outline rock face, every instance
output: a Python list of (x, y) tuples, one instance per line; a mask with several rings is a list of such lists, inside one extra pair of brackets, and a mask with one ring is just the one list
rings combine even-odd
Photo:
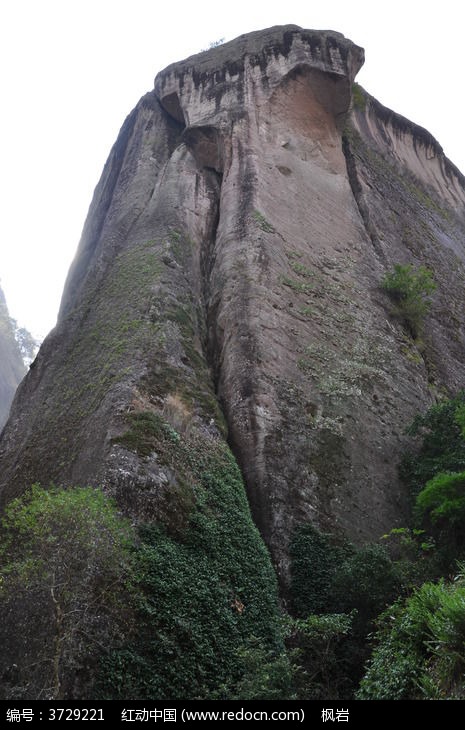
[(9, 314), (4, 294), (0, 288), (0, 432), (3, 427), (7, 419), (12, 401), (17, 387), (25, 373), (25, 369), (19, 348), (15, 339), (13, 326)]
[[(67, 279), (58, 325), (45, 342), (20, 390), (9, 422), (0, 442), (2, 504), (32, 483), (103, 484), (131, 514), (152, 517), (169, 524), (181, 519), (174, 495), (179, 484), (176, 472), (160, 462), (155, 451), (142, 454), (124, 436), (134, 413), (159, 413), (181, 434), (200, 433), (204, 439), (227, 439), (242, 469), (252, 513), (284, 583), (289, 571), (288, 544), (293, 531), (304, 522), (344, 533), (358, 543), (376, 537), (404, 519), (405, 499), (396, 468), (405, 439), (404, 430), (416, 412), (429, 406), (441, 393), (457, 390), (465, 381), (465, 322), (464, 281), (465, 180), (426, 131), (385, 108), (352, 82), (363, 61), (363, 51), (339, 34), (285, 26), (250, 34), (169, 67), (155, 77), (155, 89), (143, 98), (125, 122), (96, 189), (77, 255)], [(396, 262), (428, 266), (434, 273), (437, 290), (421, 343), (413, 341), (389, 314), (389, 302), (378, 285)]]

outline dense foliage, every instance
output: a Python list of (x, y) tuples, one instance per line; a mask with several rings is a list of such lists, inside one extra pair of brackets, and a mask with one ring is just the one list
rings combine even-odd
[(417, 515), (420, 520), (430, 523), (432, 527), (442, 526), (448, 529), (458, 526), (463, 528), (465, 521), (465, 471), (456, 473), (443, 473), (439, 474), (429, 481), (417, 497), (416, 504)]
[[(349, 543), (335, 543), (334, 536), (319, 532), (313, 525), (305, 524), (298, 529), (291, 544), (291, 605), (301, 631), (294, 632), (291, 646), (300, 652), (301, 673), (314, 679), (306, 685), (306, 694), (316, 699), (328, 697), (350, 697), (363, 673), (363, 665), (368, 657), (367, 636), (373, 628), (373, 622), (380, 612), (398, 596), (401, 586), (400, 573), (383, 546), (370, 545), (357, 549)], [(296, 680), (298, 687), (300, 675), (297, 671)]]
[[(347, 679), (361, 674), (363, 665), (368, 659), (369, 636), (375, 624), (377, 628), (373, 635), (374, 648), (357, 694), (360, 699), (408, 699), (464, 697), (465, 673), (465, 581), (461, 575), (452, 583), (448, 577), (459, 560), (465, 558), (465, 395), (462, 391), (456, 397), (442, 401), (415, 419), (408, 432), (416, 438), (416, 445), (404, 456), (400, 472), (410, 492), (412, 503), (412, 524), (408, 527), (393, 529), (385, 538), (386, 550), (377, 545), (369, 545), (359, 549), (334, 544), (334, 538), (318, 533), (313, 527), (304, 526), (296, 533), (291, 549), (293, 560), (292, 598), (295, 611), (301, 616), (311, 612), (319, 614), (307, 620), (330, 620), (333, 613), (351, 620), (345, 633), (328, 644), (326, 656), (330, 664), (319, 658), (320, 666), (330, 667), (323, 683), (327, 696), (343, 696), (355, 688)], [(301, 664), (313, 666), (308, 653), (301, 651)], [(313, 636), (312, 654), (319, 657), (318, 642)], [(314, 696), (322, 676), (314, 675)]]
[(291, 544), (290, 552), (292, 559), (291, 584), (291, 595), (293, 611), (297, 617), (304, 618), (311, 614), (319, 614), (337, 612), (349, 613), (355, 610), (357, 617), (356, 624), (367, 626), (398, 593), (399, 587), (399, 579), (395, 568), (385, 548), (380, 545), (370, 545), (357, 549), (349, 543), (335, 544), (333, 536), (319, 532), (314, 526), (306, 524), (297, 531)]
[(381, 285), (393, 302), (393, 315), (397, 317), (415, 339), (421, 331), (424, 319), (430, 309), (431, 303), (428, 297), (434, 292), (436, 288), (431, 271), (421, 265), (417, 270), (410, 264), (395, 264), (393, 270), (384, 276)]
[(295, 619), (289, 622), (289, 632), (288, 643), (293, 671), (293, 687), (296, 698), (302, 699), (321, 700), (330, 697), (349, 697), (353, 689), (353, 681), (350, 675), (351, 664), (347, 649), (351, 644), (353, 614), (337, 613), (333, 614), (327, 613), (320, 615), (311, 615), (304, 619)]
[[(5, 655), (13, 658), (2, 683), (3, 694), (17, 698), (99, 697), (104, 698), (215, 698), (243, 696), (271, 699), (290, 695), (290, 665), (284, 649), (283, 630), (278, 610), (276, 578), (266, 549), (250, 516), (239, 469), (227, 446), (213, 439), (197, 439), (194, 447), (160, 419), (137, 419), (134, 446), (158, 438), (161, 456), (168, 458), (168, 441), (179, 465), (178, 474), (191, 477), (191, 495), (177, 505), (184, 513), (166, 529), (155, 523), (134, 526), (119, 516), (115, 504), (98, 489), (45, 489), (35, 486), (28, 494), (10, 504), (5, 515), (0, 552), (1, 606), (0, 637)], [(257, 663), (263, 668), (259, 676), (254, 669)]]
[(427, 582), (413, 593), (405, 603), (399, 601), (381, 616), (376, 636), (377, 644), (358, 694), (359, 699), (400, 699), (465, 698), (464, 685), (465, 658), (463, 650), (465, 643), (465, 581), (460, 577), (452, 584)]
[(331, 588), (333, 599), (339, 610), (347, 612), (356, 611), (355, 626), (364, 637), (371, 627), (371, 623), (386, 606), (397, 597), (401, 588), (401, 580), (396, 566), (390, 558), (385, 548), (380, 545), (375, 544), (361, 547), (339, 565), (335, 573)]
[(88, 488), (65, 490), (52, 487), (47, 491), (36, 485), (22, 497), (8, 504), (2, 524), (2, 538), (0, 544), (0, 601), (1, 605), (0, 642), (4, 656), (13, 656), (14, 660), (3, 679), (3, 690), (6, 696), (47, 699), (84, 694), (88, 689), (96, 663), (107, 645), (118, 641), (131, 629), (131, 589), (129, 578), (132, 572), (132, 532), (128, 522), (118, 515), (115, 505), (99, 490)]
[(304, 618), (311, 614), (320, 614), (330, 610), (331, 600), (330, 596), (332, 584), (337, 567), (341, 560), (349, 552), (349, 547), (335, 545), (331, 535), (322, 533), (309, 523), (300, 527), (294, 535), (290, 545), (291, 567), (291, 585), (290, 590), (293, 614), (297, 617)]
[(465, 404), (465, 391), (461, 391), (453, 398), (443, 400), (432, 407), (424, 414), (420, 414), (416, 417), (408, 430), (408, 434), (421, 440), (419, 446), (408, 451), (403, 458), (400, 469), (401, 476), (414, 499), (429, 480), (440, 473), (465, 471), (465, 440), (462, 433), (463, 425), (462, 421)]
[(197, 454), (200, 481), (196, 488), (196, 504), (191, 513), (187, 529), (181, 540), (175, 539), (156, 526), (145, 526), (140, 533), (140, 544), (137, 550), (139, 570), (137, 578), (141, 593), (138, 608), (138, 628), (132, 640), (106, 657), (104, 671), (100, 681), (100, 691), (103, 697), (162, 698), (218, 698), (234, 696), (248, 684), (254, 657), (265, 658), (271, 669), (276, 661), (282, 672), (269, 672), (269, 679), (255, 687), (259, 698), (271, 698), (280, 693), (288, 682), (289, 667), (284, 656), (276, 597), (276, 582), (268, 555), (249, 514), (240, 472), (228, 449), (220, 445), (205, 456)]
[(436, 562), (436, 571), (447, 573), (454, 569), (455, 559), (463, 557), (465, 546), (464, 532), (465, 522), (465, 440), (463, 432), (463, 421), (465, 405), (465, 395), (462, 390), (456, 397), (442, 401), (431, 408), (425, 414), (417, 416), (409, 430), (410, 434), (419, 438), (420, 443), (406, 454), (401, 465), (401, 475), (411, 494), (413, 510), (413, 526), (422, 529), (436, 547), (431, 562)]
[[(285, 655), (277, 602), (277, 584), (269, 556), (251, 517), (240, 472), (231, 452), (224, 443), (203, 435), (193, 429), (183, 429), (183, 436), (158, 415), (150, 412), (134, 414), (130, 420), (130, 429), (116, 441), (143, 456), (156, 450), (159, 461), (175, 471), (182, 493), (177, 497), (177, 512), (166, 516), (165, 529), (155, 525), (145, 525), (140, 531), (138, 584), (141, 592), (137, 618), (138, 630), (125, 646), (111, 653), (105, 663), (105, 670), (100, 679), (101, 696), (168, 698), (215, 698), (236, 696), (240, 690), (249, 696), (253, 690), (262, 698), (288, 693), (289, 668)], [(248, 675), (258, 658), (270, 671), (252, 682)]]
[[(444, 578), (435, 583), (430, 580), (415, 589), (407, 600), (399, 600), (380, 616), (374, 651), (358, 695), (362, 699), (381, 699), (464, 698), (465, 670), (465, 582), (462, 574), (453, 583)], [(418, 448), (409, 452), (403, 460), (402, 474), (411, 491), (414, 504), (413, 519), (418, 528), (409, 533), (420, 536), (426, 550), (416, 555), (417, 563), (422, 565), (423, 571), (436, 578), (441, 574), (448, 576), (465, 553), (465, 441), (464, 436), (465, 414), (464, 395), (463, 391), (453, 398), (445, 400), (429, 409), (427, 413), (416, 418), (410, 430), (410, 434), (421, 437)], [(412, 547), (413, 539), (403, 530), (403, 537)]]
[(1, 680), (4, 697), (45, 698), (76, 697), (165, 699), (326, 699), (358, 697), (365, 699), (464, 697), (465, 581), (461, 575), (452, 583), (445, 578), (465, 552), (465, 395), (461, 393), (416, 418), (410, 432), (418, 441), (402, 462), (402, 475), (412, 493), (412, 525), (392, 530), (381, 544), (356, 547), (307, 523), (297, 529), (291, 543), (290, 616), (279, 615), (276, 584), (268, 554), (251, 518), (240, 472), (226, 444), (188, 429), (182, 435), (156, 413), (138, 413), (129, 419), (130, 429), (114, 441), (144, 457), (155, 450), (161, 463), (177, 469), (178, 486), (177, 511), (166, 523), (131, 524), (119, 514), (116, 504), (97, 488), (43, 489), (37, 485), (6, 508), (0, 544), (0, 639), (5, 656), (14, 657)]

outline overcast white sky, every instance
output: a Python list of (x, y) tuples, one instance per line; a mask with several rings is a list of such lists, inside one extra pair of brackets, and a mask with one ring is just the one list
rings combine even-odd
[(357, 80), (383, 103), (425, 127), (436, 137), (454, 163), (465, 172), (463, 68), (463, 32), (465, 11), (458, 0), (390, 0), (384, 3), (341, 0), (270, 0), (193, 1), (118, 0), (2, 0), (0, 14), (1, 113), (0, 118), (1, 169), (1, 206), (0, 277), (12, 316), (41, 338), (54, 326), (65, 277), (76, 248), (95, 185), (124, 118), (145, 92), (152, 88), (154, 75), (168, 64), (200, 51), (219, 38), (231, 39), (243, 33), (278, 24), (294, 23), (303, 27), (337, 30), (365, 48), (367, 60)]

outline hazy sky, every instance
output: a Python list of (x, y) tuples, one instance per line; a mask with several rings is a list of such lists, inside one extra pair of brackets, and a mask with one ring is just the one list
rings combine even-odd
[(460, 1), (394, 0), (384, 3), (328, 0), (285, 0), (213, 2), (158, 2), (154, 0), (2, 0), (0, 13), (1, 109), (0, 115), (2, 232), (0, 247), (0, 277), (12, 315), (41, 338), (53, 327), (68, 267), (76, 250), (92, 193), (122, 122), (143, 93), (152, 88), (154, 75), (168, 64), (199, 51), (220, 38), (231, 39), (243, 33), (278, 24), (293, 23), (308, 28), (337, 30), (365, 48), (366, 60), (357, 80), (383, 103), (430, 130), (455, 164), (465, 172), (465, 146), (463, 140), (463, 15)]

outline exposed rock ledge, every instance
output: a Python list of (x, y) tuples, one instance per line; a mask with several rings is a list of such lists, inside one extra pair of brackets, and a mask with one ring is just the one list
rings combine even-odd
[(388, 158), (409, 170), (421, 182), (435, 191), (448, 204), (459, 213), (465, 214), (463, 199), (465, 188), (465, 177), (461, 172), (445, 155), (442, 147), (429, 131), (383, 105), (364, 90), (362, 92), (366, 101), (365, 108), (356, 110), (353, 118), (355, 127), (371, 145), (383, 152)]
[[(340, 34), (332, 31), (319, 31), (305, 30), (297, 26), (290, 25), (284, 27), (280, 26), (244, 35), (209, 51), (192, 56), (183, 61), (170, 65), (155, 77), (155, 93), (168, 113), (187, 127), (223, 121), (228, 127), (237, 114), (241, 115), (270, 96), (286, 76), (304, 69), (332, 75), (334, 83), (328, 96), (328, 88), (320, 89), (325, 96), (324, 103), (332, 107), (332, 111), (336, 114), (346, 111), (350, 100), (351, 85), (364, 60), (364, 51)], [(245, 85), (253, 98), (244, 98)]]

